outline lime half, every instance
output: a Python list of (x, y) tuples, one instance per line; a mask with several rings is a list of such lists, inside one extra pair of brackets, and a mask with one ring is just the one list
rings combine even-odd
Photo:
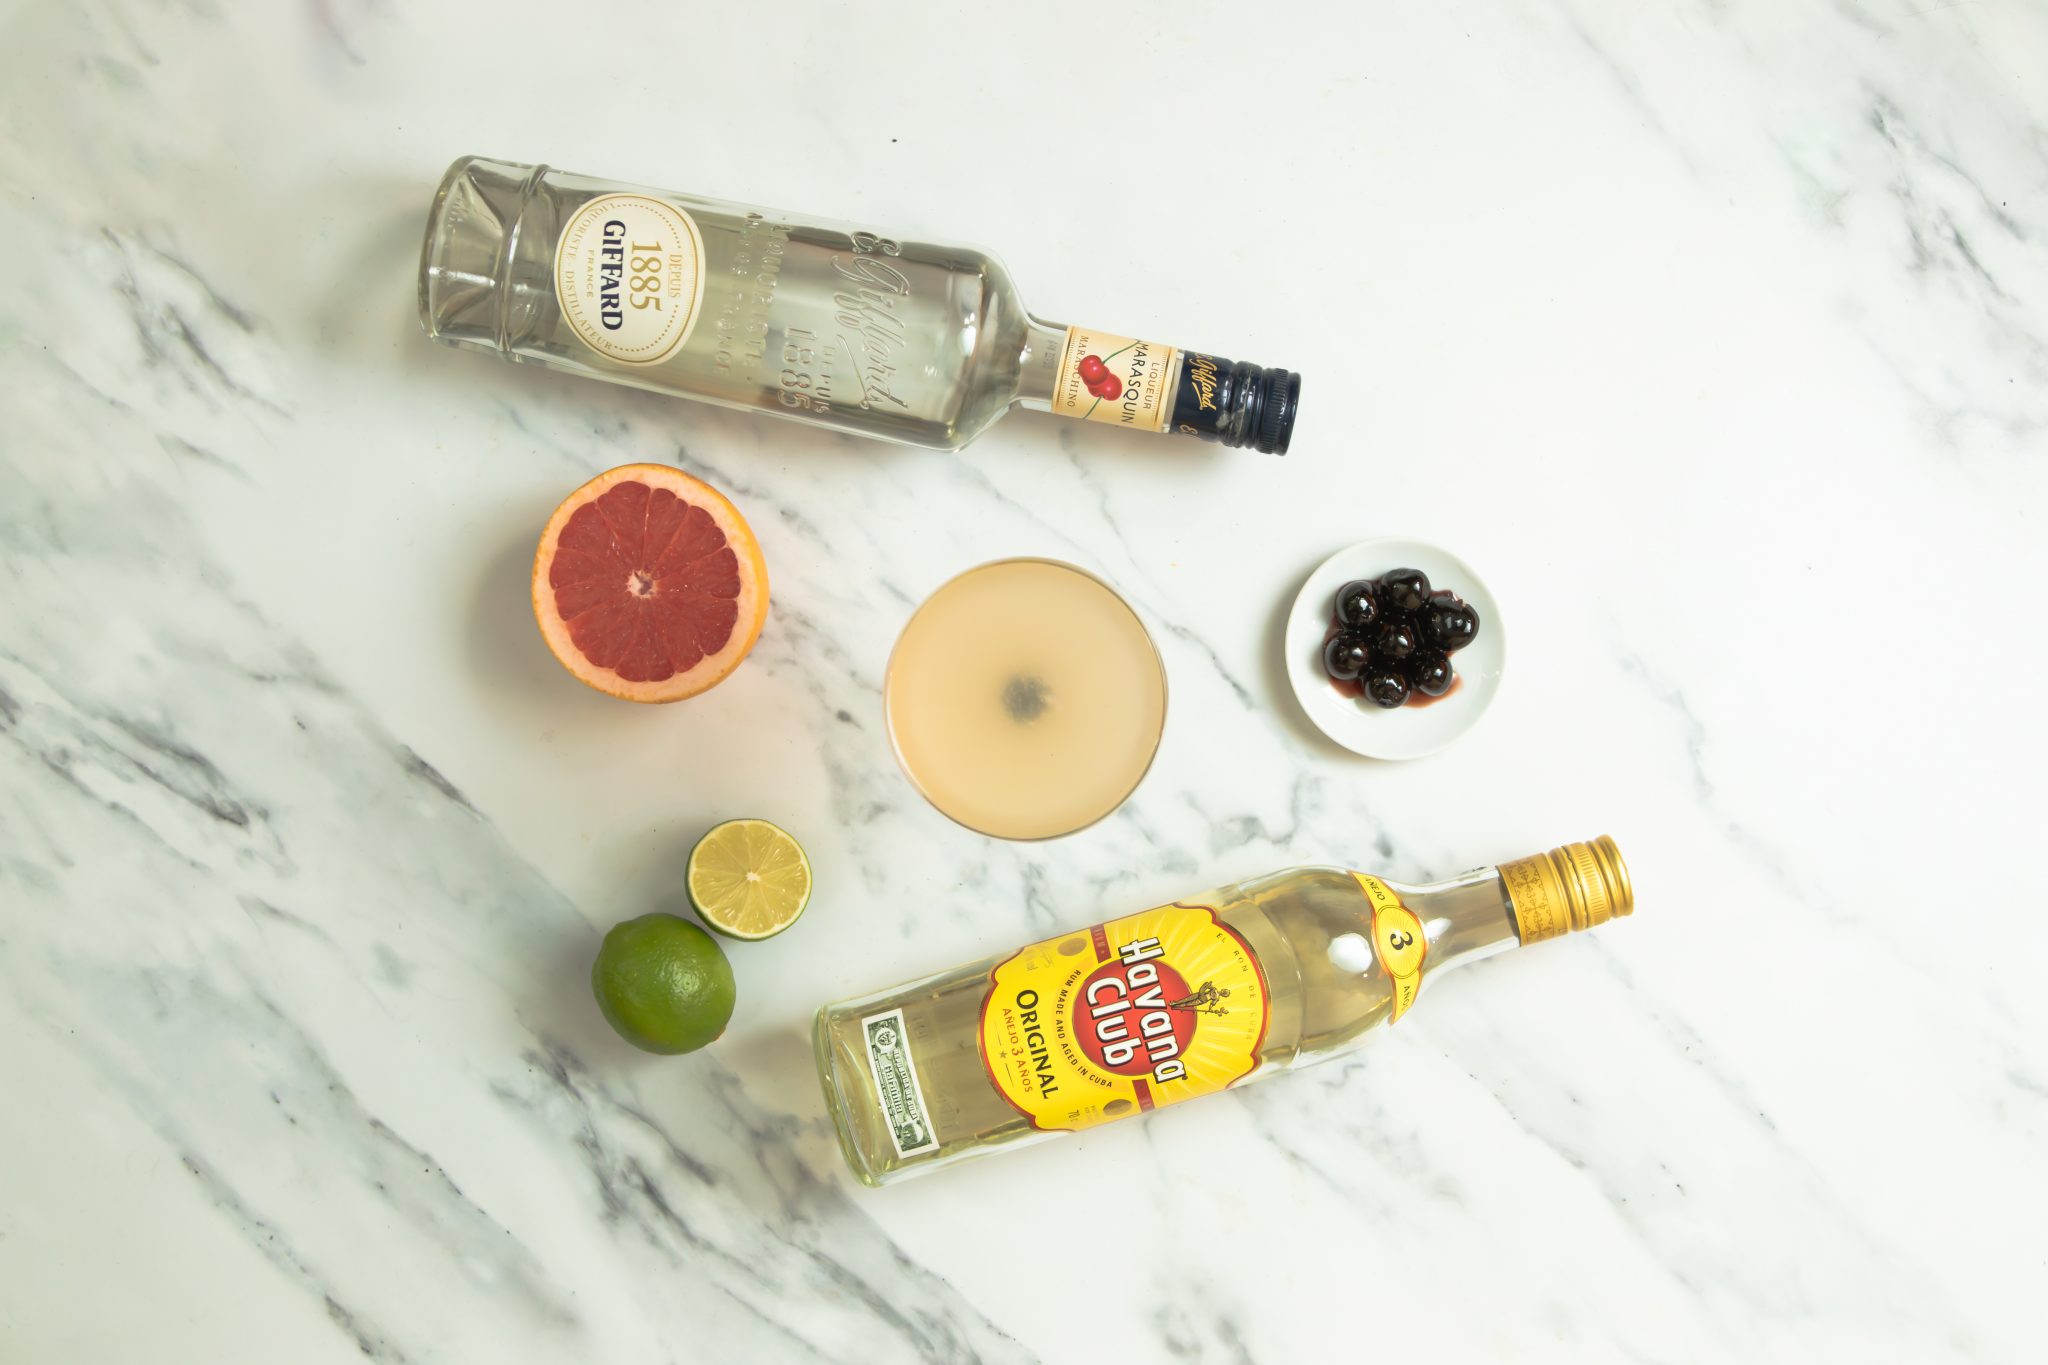
[(687, 873), (688, 893), (695, 909), (709, 927), (734, 939), (763, 940), (789, 927), (804, 911), (812, 890), (812, 871), (803, 849), (786, 831), (765, 820), (741, 819), (722, 823), (705, 834), (690, 854)]

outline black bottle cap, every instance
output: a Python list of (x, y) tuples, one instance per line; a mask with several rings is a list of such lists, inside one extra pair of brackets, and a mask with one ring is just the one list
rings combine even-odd
[(1285, 454), (1290, 442), (1299, 402), (1301, 375), (1283, 369), (1263, 367), (1200, 353), (1186, 352), (1176, 384), (1171, 429), (1176, 432), (1218, 442), (1231, 447), (1251, 446), (1264, 454)]
[(1285, 455), (1290, 442), (1301, 389), (1301, 376), (1297, 373), (1275, 368), (1261, 371), (1257, 383), (1261, 391), (1256, 437), (1251, 443), (1261, 454)]

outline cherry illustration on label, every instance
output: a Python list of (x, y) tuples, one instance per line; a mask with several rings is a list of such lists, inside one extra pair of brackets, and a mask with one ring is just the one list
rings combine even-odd
[(1102, 358), (1094, 353), (1083, 357), (1077, 367), (1078, 372), (1088, 390), (1099, 400), (1114, 401), (1122, 397), (1124, 390), (1123, 380), (1110, 371)]

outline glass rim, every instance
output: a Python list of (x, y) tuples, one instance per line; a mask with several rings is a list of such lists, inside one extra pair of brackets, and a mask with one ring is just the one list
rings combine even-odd
[[(885, 728), (892, 752), (903, 776), (932, 809), (957, 825), (982, 836), (1017, 843), (1034, 843), (1067, 837), (1094, 827), (1122, 808), (1137, 791), (1157, 760), (1170, 707), (1170, 688), (1162, 655), (1145, 620), (1129, 600), (1102, 576), (1071, 562), (1046, 556), (1022, 555), (986, 561), (953, 574), (928, 593), (911, 612), (893, 643), (882, 683)], [(1039, 564), (1067, 571), (1095, 583), (1130, 615), (1147, 647), (1158, 680), (1160, 695), (1159, 721), (1151, 736), (1146, 760), (1129, 785), (1100, 814), (1069, 828), (1044, 834), (1008, 835), (982, 828), (946, 809), (935, 799), (905, 757), (894, 720), (893, 683), (904, 638), (923, 611), (942, 594), (965, 578), (983, 571), (1018, 564)]]

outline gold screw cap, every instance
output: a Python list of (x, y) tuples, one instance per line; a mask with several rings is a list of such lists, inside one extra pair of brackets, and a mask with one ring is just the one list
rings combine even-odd
[(1508, 891), (1521, 943), (1526, 944), (1582, 930), (1634, 912), (1633, 892), (1629, 872), (1613, 839), (1604, 835), (1591, 842), (1571, 843), (1538, 855), (1503, 864), (1499, 869)]

